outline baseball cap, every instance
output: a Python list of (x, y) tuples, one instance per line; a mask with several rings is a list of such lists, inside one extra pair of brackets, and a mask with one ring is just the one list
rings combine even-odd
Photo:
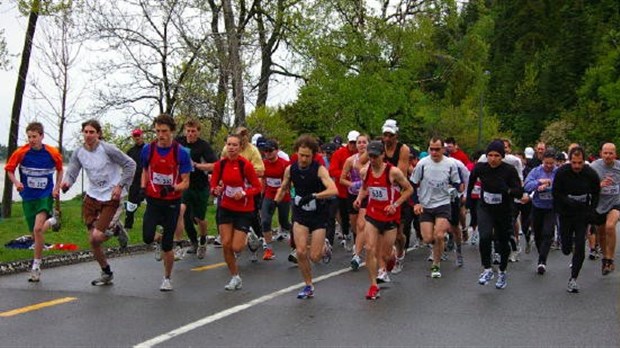
[(252, 145), (254, 145), (258, 147), (257, 142), (259, 138), (263, 137), (262, 134), (257, 133), (252, 136), (251, 141)]
[(342, 145), (342, 141), (343, 141), (341, 136), (340, 135), (336, 135), (333, 139), (333, 141), (332, 142), (339, 147)]
[(348, 142), (355, 142), (360, 134), (358, 131), (353, 130), (349, 132), (347, 136)]
[(261, 144), (262, 146), (258, 148), (260, 148), (267, 151), (273, 150), (278, 148), (278, 147), (277, 143), (273, 140), (269, 139), (265, 139), (263, 142), (262, 138), (257, 141), (257, 144)]
[(382, 127), (382, 133), (390, 133), (395, 134), (398, 132), (399, 128), (397, 127), (397, 123), (396, 121), (392, 119), (387, 119), (389, 120), (386, 120)]
[(381, 155), (384, 151), (384, 146), (382, 142), (378, 141), (371, 141), (367, 146), (367, 153), (371, 156), (377, 156)]
[(257, 138), (255, 142), (255, 146), (260, 149), (263, 149), (265, 146), (267, 141), (268, 140), (264, 137), (261, 136)]
[(531, 147), (526, 147), (524, 151), (525, 158), (528, 159), (532, 159), (533, 157), (535, 152), (533, 148)]
[(322, 145), (322, 150), (326, 153), (331, 153), (335, 152), (338, 146), (336, 143), (331, 142)]
[(139, 129), (134, 129), (131, 133), (132, 136), (139, 136), (143, 134), (143, 131), (142, 130), (138, 128)]

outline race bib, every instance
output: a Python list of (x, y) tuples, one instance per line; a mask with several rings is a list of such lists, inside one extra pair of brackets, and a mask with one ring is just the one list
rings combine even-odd
[(238, 187), (226, 186), (225, 189), (225, 195), (228, 197), (234, 197), (237, 192), (243, 192), (243, 187)]
[(387, 201), (388, 199), (388, 195), (387, 188), (383, 187), (369, 187), (368, 190), (369, 194), (369, 198), (376, 201)]
[(278, 178), (271, 178), (268, 177), (267, 176), (266, 181), (267, 186), (272, 187), (278, 188), (280, 187), (282, 183), (282, 179)]
[[(307, 211), (315, 211), (317, 210), (316, 199), (314, 199), (307, 203), (307, 204), (300, 207), (302, 210)], [(301, 201), (302, 197), (300, 196), (295, 196), (294, 201), (296, 206), (299, 206), (299, 202)]]
[(584, 194), (582, 195), (568, 195), (568, 198), (574, 201), (582, 203), (587, 203), (588, 194)]
[(445, 187), (445, 182), (443, 181), (432, 180), (428, 180), (427, 183), (431, 188), (440, 189)]
[(614, 185), (606, 186), (601, 188), (600, 194), (603, 195), (618, 195), (620, 192), (620, 186), (616, 184)]
[(154, 172), (152, 180), (153, 184), (160, 185), (165, 185), (169, 186), (174, 184), (174, 179), (172, 174), (163, 174)]
[(486, 204), (493, 205), (501, 204), (502, 202), (502, 194), (500, 193), (490, 193), (485, 191), (484, 193), (483, 191), (483, 199)]
[(27, 177), (27, 187), (34, 189), (45, 189), (47, 186), (48, 182), (48, 178), (46, 177)]
[(480, 198), (481, 190), (481, 186), (477, 183), (476, 183), (473, 188), (471, 192), (471, 197), (474, 199), (478, 199)]
[(552, 192), (548, 191), (542, 191), (537, 193), (540, 200), (553, 200), (553, 197)]

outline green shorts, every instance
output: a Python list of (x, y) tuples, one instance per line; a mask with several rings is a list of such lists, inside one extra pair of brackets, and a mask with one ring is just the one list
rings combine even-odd
[(23, 212), (27, 222), (28, 226), (30, 232), (33, 232), (36, 218), (37, 215), (42, 212), (47, 212), (48, 217), (52, 216), (53, 210), (53, 205), (54, 201), (52, 197), (43, 198), (25, 201), (22, 201)]
[(190, 208), (192, 219), (196, 218), (200, 220), (204, 220), (206, 216), (207, 207), (209, 198), (209, 191), (208, 187), (203, 189), (189, 189), (183, 192), (182, 203), (186, 205), (188, 210)]

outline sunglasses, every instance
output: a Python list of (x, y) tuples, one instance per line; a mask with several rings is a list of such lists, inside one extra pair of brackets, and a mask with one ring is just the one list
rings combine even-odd
[(271, 148), (266, 148), (262, 150), (265, 152), (272, 152), (276, 150), (272, 148)]
[(390, 138), (395, 136), (395, 134), (387, 132), (385, 133), (383, 133), (383, 137), (390, 137)]
[(438, 152), (442, 151), (442, 148), (440, 147), (431, 147), (428, 149), (432, 152)]

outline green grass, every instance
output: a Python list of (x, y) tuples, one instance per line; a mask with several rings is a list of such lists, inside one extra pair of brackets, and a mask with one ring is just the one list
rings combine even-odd
[[(62, 229), (58, 232), (53, 232), (50, 230), (45, 233), (45, 243), (53, 244), (58, 243), (72, 243), (78, 245), (79, 250), (89, 250), (88, 235), (86, 228), (82, 221), (81, 214), (82, 201), (80, 196), (69, 201), (63, 201), (61, 204), (62, 218)], [(22, 260), (27, 260), (32, 259), (33, 254), (33, 250), (10, 249), (3, 246), (10, 241), (21, 236), (30, 234), (28, 230), (27, 224), (23, 216), (23, 211), (21, 202), (13, 203), (12, 212), (12, 217), (0, 220), (0, 263)], [(142, 204), (135, 214), (134, 228), (128, 231), (130, 238), (129, 245), (138, 244), (142, 244), (142, 226), (145, 204)], [(216, 226), (214, 221), (215, 209), (212, 203), (207, 209), (208, 232), (211, 236), (216, 234)], [(49, 255), (66, 253), (66, 251), (48, 250), (44, 250), (44, 257)], [(116, 238), (112, 238), (105, 244), (112, 247), (119, 246)], [(125, 217), (121, 217), (122, 222)]]

